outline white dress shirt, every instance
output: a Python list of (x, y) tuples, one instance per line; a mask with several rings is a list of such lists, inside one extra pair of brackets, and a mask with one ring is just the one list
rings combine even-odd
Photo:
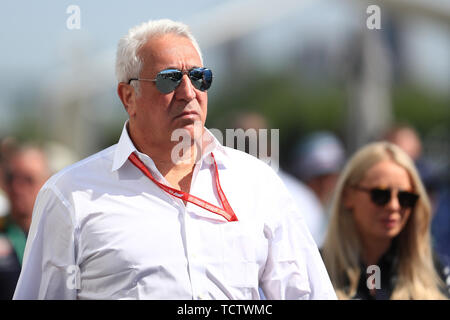
[(251, 155), (221, 145), (206, 131), (213, 144), (194, 168), (190, 193), (220, 207), (213, 177), (213, 166), (208, 159), (212, 150), (217, 163), (221, 186), (239, 221), (228, 222), (220, 216), (190, 203), (186, 205), (180, 200), (164, 192), (128, 160), (129, 154), (135, 151), (157, 180), (169, 186), (150, 157), (137, 151), (128, 134), (125, 125), (118, 143), (61, 171), (48, 180), (39, 193), (35, 206), (21, 273), (13, 299), (259, 299), (259, 286), (268, 299), (335, 299), (336, 296), (317, 248), (305, 224), (291, 223), (291, 216), (298, 216), (294, 202), (284, 185), (271, 168)]
[(324, 209), (319, 199), (309, 187), (295, 177), (279, 169), (278, 175), (292, 195), (299, 209), (301, 215), (318, 247), (322, 246), (327, 230), (328, 220)]

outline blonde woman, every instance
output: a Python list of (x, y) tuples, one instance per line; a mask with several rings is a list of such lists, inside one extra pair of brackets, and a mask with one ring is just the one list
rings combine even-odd
[(377, 142), (365, 146), (351, 158), (342, 172), (337, 183), (333, 199), (331, 216), (327, 236), (321, 251), (330, 277), (339, 298), (344, 299), (447, 299), (449, 292), (444, 283), (445, 277), (442, 266), (432, 251), (430, 240), (430, 224), (431, 212), (429, 200), (413, 163), (407, 154), (395, 145), (385, 142)]

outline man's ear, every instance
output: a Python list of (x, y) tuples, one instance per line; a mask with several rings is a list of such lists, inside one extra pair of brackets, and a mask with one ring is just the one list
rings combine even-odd
[(136, 93), (134, 87), (126, 83), (122, 82), (121, 81), (118, 85), (117, 90), (118, 95), (123, 104), (126, 111), (129, 115), (130, 118), (134, 116), (136, 111)]

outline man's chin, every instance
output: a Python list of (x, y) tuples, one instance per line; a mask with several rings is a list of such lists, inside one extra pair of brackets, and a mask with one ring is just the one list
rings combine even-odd
[(199, 120), (193, 121), (189, 119), (179, 119), (183, 121), (178, 122), (176, 127), (177, 127), (173, 132), (172, 136), (178, 137), (182, 136), (183, 137), (189, 137), (193, 140), (200, 138), (204, 131), (204, 126), (203, 122)]

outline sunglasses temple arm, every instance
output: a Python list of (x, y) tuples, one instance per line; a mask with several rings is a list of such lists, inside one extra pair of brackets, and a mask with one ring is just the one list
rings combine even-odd
[(158, 80), (154, 79), (148, 79), (144, 78), (140, 78), (135, 80), (144, 81), (148, 81), (155, 82)]

